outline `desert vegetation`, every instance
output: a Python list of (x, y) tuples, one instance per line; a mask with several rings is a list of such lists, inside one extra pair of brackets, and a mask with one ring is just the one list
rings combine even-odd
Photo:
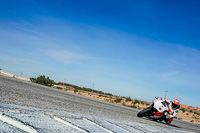
[(35, 83), (42, 84), (40, 85), (50, 86), (50, 87), (54, 84), (55, 84), (54, 80), (52, 80), (48, 77), (45, 77), (45, 75), (41, 75), (36, 78), (30, 78), (30, 82), (31, 81)]

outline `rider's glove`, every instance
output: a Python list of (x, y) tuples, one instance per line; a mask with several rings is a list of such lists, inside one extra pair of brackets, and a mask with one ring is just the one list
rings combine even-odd
[(167, 117), (165, 118), (171, 118), (172, 120), (173, 116), (174, 115), (169, 114), (165, 116)]
[(173, 115), (169, 115), (169, 118), (173, 118)]
[(161, 97), (157, 97), (158, 100), (162, 100), (162, 98)]

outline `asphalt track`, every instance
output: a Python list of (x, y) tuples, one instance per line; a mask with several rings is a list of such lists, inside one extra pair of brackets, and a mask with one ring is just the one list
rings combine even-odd
[[(167, 129), (179, 130), (181, 131), (200, 132), (200, 125), (188, 122), (184, 122), (179, 120), (174, 120), (171, 126), (161, 122), (156, 122), (143, 118), (137, 118), (138, 110), (131, 108), (107, 102), (94, 99), (79, 95), (74, 94), (44, 86), (28, 82), (19, 80), (14, 78), (6, 77), (0, 75), (0, 103), (6, 104), (19, 105), (28, 107), (32, 107), (45, 109), (63, 111), (73, 113), (83, 114), (86, 116), (94, 116), (100, 118), (113, 119), (110, 121), (115, 120), (120, 121), (118, 120), (136, 123), (148, 125), (152, 127), (161, 127)], [(8, 108), (2, 108), (2, 106), (0, 111), (5, 111), (10, 114)], [(12, 115), (16, 113), (12, 114), (12, 110), (11, 113)], [(1, 125), (1, 119), (0, 122)], [(37, 112), (40, 113), (42, 112)], [(116, 127), (116, 122), (115, 125)], [(4, 126), (7, 127), (9, 126)]]

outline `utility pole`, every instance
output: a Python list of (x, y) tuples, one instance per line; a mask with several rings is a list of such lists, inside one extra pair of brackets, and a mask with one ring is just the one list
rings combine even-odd
[(168, 91), (165, 91), (165, 95), (164, 99), (166, 99), (166, 96)]
[(94, 88), (94, 82), (93, 84), (93, 90)]
[(94, 86), (94, 82), (93, 85), (92, 92), (93, 94)]
[(66, 78), (65, 78), (63, 83), (63, 87), (66, 81)]

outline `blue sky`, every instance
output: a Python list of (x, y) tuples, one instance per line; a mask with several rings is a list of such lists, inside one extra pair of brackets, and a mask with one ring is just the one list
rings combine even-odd
[(198, 0), (184, 1), (130, 0), (121, 1), (107, 0), (97, 0), (93, 1), (83, 0), (75, 0), (71, 1), (35, 0), (6, 1), (0, 0), (0, 65), (3, 70), (19, 75), (23, 72), (23, 76), (28, 78), (40, 75), (45, 75), (56, 81), (64, 81), (81, 86), (92, 88), (99, 90), (123, 96), (129, 96), (140, 99), (150, 101), (156, 96), (164, 97), (164, 91), (168, 90), (167, 97), (170, 99), (179, 98), (183, 104), (200, 107), (199, 100), (200, 88), (200, 42), (199, 38), (200, 32), (200, 11), (199, 7), (200, 3)]

